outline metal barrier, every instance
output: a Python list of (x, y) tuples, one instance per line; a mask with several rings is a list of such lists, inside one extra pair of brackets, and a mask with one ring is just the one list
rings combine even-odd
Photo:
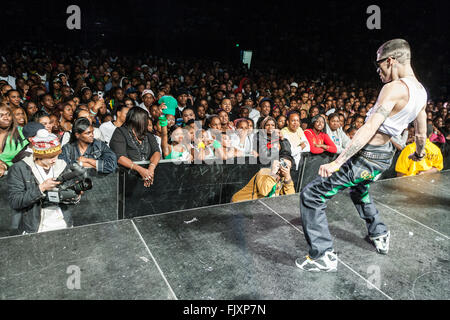
[[(233, 195), (249, 182), (254, 175), (263, 167), (268, 166), (258, 163), (254, 157), (246, 157), (244, 158), (237, 158), (235, 164), (229, 164), (220, 162), (192, 164), (180, 164), (170, 161), (161, 161), (155, 171), (154, 184), (148, 188), (144, 187), (140, 178), (135, 172), (129, 173), (122, 169), (119, 174), (119, 184), (125, 191), (119, 200), (119, 217), (127, 218), (188, 209), (230, 202)], [(293, 170), (291, 175), (295, 185), (299, 184), (299, 171)], [(140, 162), (142, 166), (149, 162)]]
[[(100, 174), (89, 168), (88, 173), (93, 182), (93, 186), (91, 190), (85, 192), (82, 197), (80, 203), (70, 207), (75, 226), (91, 224), (116, 220), (118, 219), (118, 176), (118, 172), (107, 175)], [(12, 210), (9, 205), (7, 198), (8, 192), (8, 185), (5, 177), (0, 178), (0, 237), (9, 236), (12, 214)]]
[[(115, 173), (107, 175), (98, 174), (95, 170), (89, 170), (89, 174), (93, 182), (93, 189), (85, 192), (80, 203), (72, 208), (73, 217), (75, 226), (97, 223), (173, 211), (177, 211), (231, 202), (232, 195), (246, 185), (257, 171), (271, 165), (258, 163), (255, 157), (243, 157), (224, 162), (214, 158), (201, 163), (185, 164), (168, 160), (161, 160), (155, 171), (154, 185), (146, 189), (136, 172), (129, 173), (122, 169)], [(317, 176), (319, 166), (332, 161), (338, 156), (326, 153), (321, 155), (303, 154), (298, 170), (292, 170), (291, 175), (294, 182), (296, 192), (300, 191)], [(7, 189), (6, 176), (0, 179), (0, 237), (8, 234), (11, 221), (11, 210), (7, 201)], [(382, 175), (381, 179), (396, 177), (395, 164), (400, 152), (397, 152), (389, 169)], [(149, 162), (137, 162), (144, 166)]]

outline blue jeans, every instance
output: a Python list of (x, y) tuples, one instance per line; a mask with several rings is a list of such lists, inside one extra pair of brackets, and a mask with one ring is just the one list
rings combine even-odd
[[(379, 178), (382, 173), (390, 167), (392, 161), (392, 157), (385, 160), (372, 160), (359, 155), (355, 155), (346, 162), (338, 171), (334, 173), (328, 178), (318, 177), (307, 185), (300, 194), (300, 211), (303, 229), (307, 242), (310, 247), (309, 254), (310, 258), (315, 259), (319, 258), (327, 251), (332, 249), (333, 244), (328, 226), (327, 218), (325, 212), (327, 201), (340, 191), (350, 187), (350, 196), (361, 218), (365, 220), (369, 236), (374, 237), (382, 235), (387, 233), (387, 228), (383, 222), (381, 222), (378, 211), (373, 203), (369, 194), (369, 184)], [(381, 146), (375, 146), (367, 145), (362, 149), (373, 153), (394, 153), (393, 145), (389, 142)]]

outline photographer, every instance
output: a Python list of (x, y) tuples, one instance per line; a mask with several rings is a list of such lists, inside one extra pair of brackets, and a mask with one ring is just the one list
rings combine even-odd
[(245, 187), (233, 195), (231, 202), (237, 202), (275, 196), (293, 194), (295, 193), (294, 183), (293, 182), (290, 173), (292, 166), (295, 163), (293, 158), (289, 155), (283, 152), (280, 156), (280, 160), (273, 160), (271, 168), (262, 168), (256, 173)]
[[(44, 129), (40, 129), (37, 133), (35, 137), (31, 139), (33, 153), (33, 157), (27, 157), (13, 165), (9, 170), (7, 178), (8, 188), (8, 201), (10, 206), (13, 210), (12, 227), (13, 234), (23, 234), (62, 229), (72, 227), (73, 223), (70, 212), (67, 209), (67, 205), (60, 203), (53, 203), (47, 200), (48, 191), (52, 190), (62, 183), (54, 179), (70, 171), (67, 166), (65, 161), (58, 159), (58, 156), (61, 152), (61, 146), (57, 137)], [(76, 200), (79, 200), (79, 195)]]

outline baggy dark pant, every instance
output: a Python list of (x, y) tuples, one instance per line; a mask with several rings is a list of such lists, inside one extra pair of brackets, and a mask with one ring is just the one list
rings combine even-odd
[[(388, 229), (380, 219), (378, 211), (373, 203), (369, 193), (369, 187), (370, 183), (376, 180), (386, 170), (390, 167), (392, 161), (392, 157), (386, 160), (374, 160), (366, 158), (360, 155), (355, 155), (346, 162), (338, 171), (334, 173), (328, 178), (318, 177), (307, 185), (300, 194), (300, 211), (303, 229), (307, 242), (310, 247), (309, 254), (310, 258), (315, 259), (319, 258), (327, 251), (333, 249), (333, 244), (325, 212), (327, 201), (340, 191), (350, 187), (350, 196), (361, 218), (365, 220), (369, 236), (374, 237), (386, 234)], [(362, 149), (373, 153), (383, 154), (390, 153), (394, 154), (394, 149), (391, 143), (389, 142), (382, 146), (375, 146), (367, 145)]]

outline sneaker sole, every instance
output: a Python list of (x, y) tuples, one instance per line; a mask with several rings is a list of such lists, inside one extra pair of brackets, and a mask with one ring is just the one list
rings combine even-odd
[(307, 272), (337, 272), (337, 268), (327, 269), (313, 268), (315, 269), (308, 269), (308, 270), (301, 267), (302, 266), (298, 264), (296, 260), (295, 262), (296, 266), (301, 270)]
[[(377, 248), (376, 247), (374, 241), (375, 240), (381, 237), (371, 238), (370, 236), (369, 238), (374, 246), (375, 246), (376, 250), (379, 254), (386, 255), (388, 253), (389, 249), (385, 250), (381, 250)], [(390, 239), (390, 231), (388, 231), (388, 239)]]

